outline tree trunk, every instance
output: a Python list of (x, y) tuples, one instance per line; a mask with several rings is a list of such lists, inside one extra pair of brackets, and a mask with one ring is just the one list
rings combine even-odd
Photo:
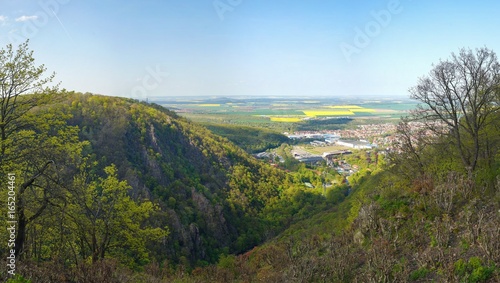
[(93, 232), (94, 232), (92, 236), (92, 262), (93, 264), (97, 262), (99, 258), (99, 254), (97, 241), (95, 233), (95, 229)]
[(45, 203), (41, 206), (35, 214), (28, 219), (26, 218), (25, 213), (25, 209), (23, 200), (23, 196), (26, 189), (33, 184), (38, 177), (43, 174), (43, 173), (53, 161), (46, 162), (39, 172), (39, 173), (34, 176), (21, 185), (18, 195), (18, 202), (16, 208), (16, 212), (19, 218), (18, 222), (17, 233), (15, 241), (15, 253), (16, 257), (20, 256), (23, 250), (24, 244), (26, 237), (26, 229), (29, 222), (37, 218), (45, 209), (47, 205), (47, 201), (45, 198)]
[(18, 259), (20, 255), (23, 250), (24, 244), (26, 237), (26, 231), (27, 221), (24, 212), (24, 208), (22, 203), (21, 203), (16, 207), (18, 218), (19, 216), (17, 231), (17, 233), (15, 241), (15, 255)]

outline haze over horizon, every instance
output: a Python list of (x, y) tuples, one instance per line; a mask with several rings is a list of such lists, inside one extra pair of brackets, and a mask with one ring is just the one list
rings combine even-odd
[(500, 23), (497, 13), (500, 7), (500, 2), (442, 1), (383, 0), (370, 1), (306, 1), (222, 0), (184, 1), (180, 0), (156, 1), (101, 1), (51, 0), (29, 1), (1, 0), (0, 5), (0, 42), (3, 48), (8, 42), (17, 45), (29, 39), (37, 64), (45, 64), (49, 72), (56, 71), (56, 81), (62, 81), (61, 87), (70, 90), (136, 98), (167, 96), (312, 96), (353, 97), (358, 96), (408, 98), (408, 88), (414, 86), (420, 76), (426, 75), (434, 64), (462, 48), (486, 47), (500, 53), (500, 41), (495, 32)]

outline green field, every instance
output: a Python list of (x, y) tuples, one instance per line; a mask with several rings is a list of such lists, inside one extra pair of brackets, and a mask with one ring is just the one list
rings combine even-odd
[[(314, 99), (308, 98), (303, 99), (278, 97), (274, 98), (198, 98), (191, 101), (184, 99), (171, 99), (167, 101), (158, 101), (157, 103), (175, 111), (180, 115), (197, 122), (243, 125), (274, 129), (278, 131), (285, 131), (319, 129), (330, 129), (334, 125), (350, 123), (356, 124), (396, 122), (403, 116), (407, 115), (408, 111), (416, 107), (416, 102), (409, 100), (391, 100), (387, 99), (375, 100), (364, 100), (360, 99), (352, 100), (329, 98)], [(343, 119), (343, 123), (339, 123), (338, 119)]]

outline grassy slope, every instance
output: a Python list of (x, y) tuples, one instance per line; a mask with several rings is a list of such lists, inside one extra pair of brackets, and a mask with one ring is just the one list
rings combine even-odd
[(273, 240), (244, 255), (233, 259), (232, 265), (218, 265), (208, 278), (225, 282), (230, 282), (248, 278), (265, 282), (350, 282), (354, 281), (363, 282), (444, 282), (498, 282), (500, 278), (500, 245), (498, 241), (500, 234), (500, 192), (484, 190), (481, 186), (472, 185), (456, 175), (444, 181), (434, 181), (433, 191), (424, 194), (420, 191), (421, 183), (409, 182), (389, 171), (384, 171), (365, 179), (344, 202), (339, 205), (293, 225)]

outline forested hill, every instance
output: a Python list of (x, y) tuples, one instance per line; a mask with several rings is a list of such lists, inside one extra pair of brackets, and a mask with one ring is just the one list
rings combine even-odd
[[(3, 142), (9, 146), (2, 156), (2, 171), (16, 173), (21, 187), (17, 214), (23, 219), (19, 230), (16, 251), (23, 261), (49, 261), (63, 268), (89, 262), (96, 263), (103, 259), (112, 259), (129, 268), (140, 269), (152, 262), (175, 268), (179, 267), (190, 268), (217, 262), (221, 255), (242, 253), (273, 237), (293, 223), (325, 208), (326, 200), (321, 194), (306, 189), (301, 181), (287, 173), (257, 160), (232, 143), (160, 106), (129, 99), (77, 93), (56, 93), (44, 96), (44, 101), (17, 120), (23, 128), (11, 134)], [(30, 99), (30, 95), (19, 99)]]
[(131, 192), (134, 197), (150, 199), (159, 203), (163, 214), (157, 221), (168, 227), (170, 234), (166, 239), (166, 243), (153, 249), (159, 260), (163, 257), (188, 266), (204, 261), (212, 262), (217, 260), (221, 252), (241, 252), (258, 244), (263, 240), (264, 228), (258, 221), (259, 213), (273, 199), (279, 197), (286, 179), (284, 173), (266, 165), (260, 163), (233, 144), (202, 127), (192, 123), (157, 105), (149, 105), (132, 100), (91, 95), (76, 95), (71, 95), (59, 105), (70, 115), (68, 124), (80, 127), (79, 139), (91, 142), (86, 151), (98, 164), (92, 169), (100, 173), (104, 167), (114, 163), (118, 171), (118, 178), (127, 181), (132, 188)]

